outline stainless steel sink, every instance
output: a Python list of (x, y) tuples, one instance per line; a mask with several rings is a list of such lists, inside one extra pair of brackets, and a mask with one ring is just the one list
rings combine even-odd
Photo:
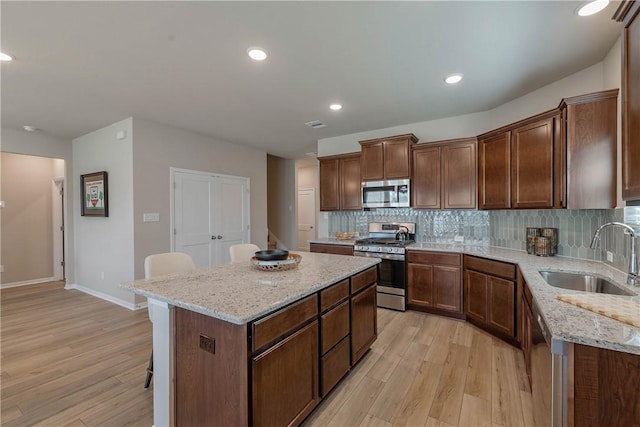
[(544, 279), (549, 285), (560, 288), (588, 292), (618, 295), (631, 296), (635, 295), (634, 293), (614, 284), (608, 280), (591, 274), (583, 273), (560, 272), (552, 271), (539, 271)]

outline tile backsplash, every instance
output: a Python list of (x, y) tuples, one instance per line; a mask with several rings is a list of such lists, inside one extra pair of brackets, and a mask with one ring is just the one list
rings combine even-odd
[[(392, 209), (373, 209), (369, 211), (345, 211), (329, 213), (329, 235), (333, 236), (336, 231), (357, 231), (362, 237), (368, 233), (367, 226), (368, 222), (416, 222), (416, 240), (421, 241), (431, 241), (452, 242), (456, 236), (462, 236), (467, 244), (483, 244), (520, 250), (526, 250), (526, 227), (556, 227), (559, 235), (558, 255), (589, 260), (603, 261), (623, 271), (627, 271), (629, 259), (630, 236), (624, 233), (623, 229), (610, 227), (602, 230), (600, 247), (594, 250), (589, 248), (592, 236), (597, 227), (605, 223), (615, 221), (630, 224), (640, 233), (640, 207), (627, 207), (627, 208), (592, 210), (509, 210), (487, 211), (463, 210), (450, 211), (432, 210), (419, 210), (410, 208)], [(613, 254), (613, 262), (607, 262), (607, 250)]]

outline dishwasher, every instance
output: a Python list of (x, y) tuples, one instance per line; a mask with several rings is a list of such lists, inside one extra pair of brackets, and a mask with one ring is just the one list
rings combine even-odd
[(531, 382), (533, 415), (536, 426), (545, 426), (562, 427), (567, 426), (567, 343), (561, 340), (553, 339), (537, 305), (533, 300), (532, 305), (532, 318), (530, 323), (531, 355)]

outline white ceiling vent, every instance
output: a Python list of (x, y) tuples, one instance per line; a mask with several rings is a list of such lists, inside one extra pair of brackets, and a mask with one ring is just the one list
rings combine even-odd
[(314, 120), (306, 123), (304, 124), (311, 128), (316, 129), (326, 127), (326, 124), (325, 124), (318, 120)]

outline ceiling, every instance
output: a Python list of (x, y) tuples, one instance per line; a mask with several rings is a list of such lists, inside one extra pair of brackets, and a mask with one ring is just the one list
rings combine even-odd
[[(1, 126), (15, 129), (29, 124), (46, 133), (71, 139), (131, 116), (168, 124), (218, 139), (255, 147), (281, 157), (299, 158), (315, 150), (318, 139), (488, 110), (602, 60), (619, 37), (621, 25), (611, 20), (616, 4), (591, 17), (580, 18), (574, 12), (580, 2), (560, 1), (335, 2), (317, 1), (293, 2), (90, 2), (1, 2), (1, 50), (16, 59), (1, 65)], [(271, 53), (265, 62), (253, 62), (245, 53), (249, 46), (262, 46)], [(453, 72), (464, 72), (464, 80), (456, 86), (445, 85), (442, 77)], [(316, 120), (326, 123), (325, 129), (311, 129), (303, 123)], [(333, 101), (345, 106), (337, 113), (327, 108)]]

